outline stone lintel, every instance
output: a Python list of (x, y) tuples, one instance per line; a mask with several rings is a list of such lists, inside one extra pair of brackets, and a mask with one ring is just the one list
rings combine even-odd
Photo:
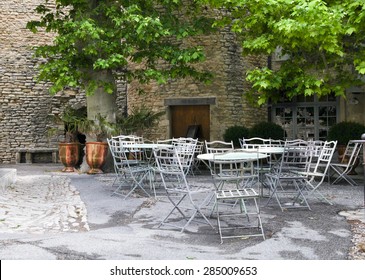
[(215, 105), (216, 103), (216, 98), (214, 97), (202, 97), (204, 98), (199, 97), (195, 97), (191, 98), (168, 98), (164, 100), (164, 105), (167, 106), (172, 106), (191, 105)]

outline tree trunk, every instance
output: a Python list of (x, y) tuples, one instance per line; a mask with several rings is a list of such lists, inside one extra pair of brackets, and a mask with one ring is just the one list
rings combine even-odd
[[(108, 122), (115, 123), (116, 121), (116, 113), (117, 109), (116, 102), (116, 91), (112, 94), (105, 92), (104, 88), (100, 87), (94, 93), (94, 94), (86, 97), (87, 105), (87, 113), (88, 119), (94, 120), (97, 115), (99, 114), (107, 119)], [(111, 71), (104, 71), (102, 72), (97, 72), (91, 73), (96, 79), (105, 82), (111, 83), (115, 85), (115, 81)], [(107, 157), (106, 162), (103, 167), (103, 172), (109, 172), (114, 170), (113, 165), (113, 160), (109, 152)], [(98, 140), (89, 135), (85, 135), (87, 136), (87, 142), (95, 141)], [(104, 138), (103, 141), (107, 141)], [(114, 85), (114, 90), (116, 88)]]

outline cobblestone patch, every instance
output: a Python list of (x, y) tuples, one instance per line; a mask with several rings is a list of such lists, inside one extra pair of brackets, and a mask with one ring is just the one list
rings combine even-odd
[(338, 213), (342, 216), (346, 217), (351, 226), (351, 230), (353, 234), (352, 240), (353, 244), (349, 251), (349, 259), (356, 260), (365, 260), (365, 208), (356, 210), (344, 211)]
[(42, 176), (18, 176), (17, 182), (6, 190), (8, 191), (0, 196), (0, 232), (5, 233), (12, 233), (19, 232), (39, 234), (48, 233), (69, 232), (88, 231), (87, 214), (86, 208), (80, 197), (79, 192), (72, 186), (68, 178), (59, 176), (44, 175)]

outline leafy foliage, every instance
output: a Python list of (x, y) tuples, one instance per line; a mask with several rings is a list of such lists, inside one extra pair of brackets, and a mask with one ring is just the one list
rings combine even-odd
[(235, 125), (237, 126), (234, 126), (227, 128), (223, 136), (224, 140), (224, 141), (228, 142), (233, 141), (233, 143), (235, 147), (239, 147), (240, 146), (239, 139), (242, 138), (247, 138), (249, 134), (249, 129), (243, 126)]
[(252, 90), (249, 95), (250, 99), (261, 105), (270, 100), (275, 102), (279, 100), (285, 95), (290, 98), (299, 95), (311, 95), (316, 94), (320, 96), (333, 92), (337, 95), (344, 95), (345, 89), (352, 85), (362, 85), (359, 75), (365, 74), (365, 10), (364, 1), (360, 0), (232, 0), (204, 0), (203, 2), (215, 8), (219, 8), (221, 13), (215, 25), (220, 27), (229, 25), (241, 40), (244, 54), (270, 56), (274, 54), (278, 57), (284, 58), (280, 68), (271, 69), (267, 67), (258, 67), (248, 72), (246, 78), (252, 85)]
[(88, 119), (86, 118), (81, 121), (79, 125), (79, 131), (90, 136), (91, 136), (97, 140), (95, 141), (101, 142), (105, 141), (105, 139), (112, 136), (116, 133), (117, 133), (117, 126), (113, 123), (107, 121), (106, 117), (103, 116), (99, 114), (97, 114), (95, 118), (96, 119)]
[(331, 126), (328, 132), (328, 140), (332, 141), (336, 140), (338, 141), (338, 145), (347, 145), (347, 143), (351, 140), (360, 140), (363, 133), (365, 133), (365, 126), (362, 124), (355, 122), (348, 122), (344, 121)]
[(261, 122), (257, 124), (250, 128), (250, 134), (249, 132), (250, 137), (257, 137), (267, 139), (271, 138), (272, 139), (282, 140), (284, 139), (285, 133), (284, 129), (279, 125), (274, 123), (268, 122)]
[[(78, 110), (71, 107), (66, 107), (60, 115), (54, 115), (50, 116), (51, 120), (54, 124), (62, 125), (64, 128), (64, 134), (65, 138), (64, 141), (68, 143), (74, 142), (78, 142), (77, 135), (81, 127), (83, 127), (85, 122), (87, 119), (86, 110)], [(52, 126), (48, 131), (48, 135), (51, 136), (57, 133), (59, 129)]]
[[(119, 0), (42, 0), (45, 1), (36, 8), (36, 12), (40, 15), (40, 19), (28, 22), (27, 28), (34, 32), (43, 31), (56, 34), (52, 45), (42, 45), (35, 47), (35, 56), (45, 58), (39, 68), (39, 80), (53, 82), (50, 91), (52, 95), (66, 87), (80, 87), (86, 89), (86, 94), (92, 94), (96, 88), (102, 86), (106, 92), (111, 93), (115, 91), (114, 85), (94, 77), (91, 73), (107, 71), (115, 76), (129, 81), (135, 79), (143, 83), (147, 83), (153, 80), (163, 83), (172, 78), (178, 78), (190, 76), (202, 81), (207, 81), (212, 76), (208, 73), (196, 70), (193, 65), (204, 60), (202, 47), (183, 44), (186, 38), (204, 33), (212, 30), (212, 21), (195, 1), (167, 0), (157, 0), (149, 1), (133, 0), (129, 1)], [(52, 6), (53, 1), (56, 5)]]
[(133, 134), (131, 133), (139, 134), (143, 134), (147, 130), (152, 128), (157, 125), (159, 120), (161, 116), (166, 113), (162, 111), (157, 113), (144, 106), (140, 106), (142, 107), (137, 107), (133, 108), (130, 114), (126, 117), (122, 118), (118, 118), (116, 124), (118, 131), (122, 134)]

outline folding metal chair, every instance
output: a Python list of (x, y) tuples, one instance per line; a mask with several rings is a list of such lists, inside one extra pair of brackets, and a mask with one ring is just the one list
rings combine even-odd
[[(151, 195), (146, 191), (146, 187), (153, 187), (151, 180), (151, 171), (150, 167), (139, 160), (130, 157), (130, 150), (125, 146), (119, 140), (115, 139), (108, 139), (108, 143), (113, 159), (114, 163), (114, 167), (116, 175), (116, 179), (113, 185), (117, 180), (118, 184), (117, 188), (113, 194), (119, 195), (124, 197), (125, 199), (138, 189), (148, 196)], [(148, 186), (145, 186), (146, 182), (148, 182)]]
[(231, 238), (261, 236), (265, 239), (264, 233), (261, 220), (258, 202), (260, 195), (254, 188), (259, 180), (258, 166), (259, 160), (258, 151), (255, 152), (251, 151), (245, 160), (243, 156), (242, 159), (234, 158), (235, 153), (221, 154), (216, 154), (213, 159), (212, 164), (213, 169), (211, 170), (216, 190), (214, 208), (216, 209), (218, 228), (222, 244), (224, 239)]
[(337, 141), (329, 141), (331, 142), (326, 141), (321, 148), (320, 154), (313, 170), (312, 171), (310, 166), (306, 171), (298, 173), (305, 176), (304, 183), (305, 188), (304, 193), (307, 199), (312, 196), (314, 196), (318, 199), (332, 205), (332, 203), (320, 192), (319, 188), (322, 184), (325, 178), (331, 162), (337, 143)]
[(300, 172), (306, 172), (310, 166), (311, 156), (309, 145), (305, 146), (300, 143), (286, 143), (284, 147), (284, 152), (281, 159), (280, 165), (277, 169), (273, 169), (271, 172), (266, 174), (270, 189), (270, 195), (266, 205), (268, 205), (274, 198), (282, 211), (292, 208), (306, 208), (311, 209), (303, 192), (305, 188), (304, 180), (306, 179), (306, 175), (301, 175)]
[[(154, 153), (159, 173), (161, 177), (167, 196), (173, 207), (167, 215), (162, 221), (159, 226), (160, 227), (164, 225), (178, 228), (182, 232), (188, 227), (191, 222), (204, 223), (214, 228), (210, 221), (203, 212), (203, 210), (206, 206), (207, 202), (214, 191), (212, 187), (203, 185), (201, 186), (194, 186), (187, 181), (186, 175), (186, 171), (181, 161), (181, 155), (176, 147), (172, 148), (167, 148), (155, 149)], [(177, 224), (176, 220), (177, 218), (175, 214), (181, 217), (184, 222), (182, 225)]]
[(361, 150), (362, 144), (363, 143), (360, 143), (349, 141), (346, 147), (344, 154), (340, 163), (331, 163), (330, 165), (330, 169), (328, 175), (328, 179), (330, 182), (331, 175), (331, 171), (333, 171), (333, 173), (337, 175), (337, 177), (332, 183), (332, 184), (336, 184), (342, 180), (344, 180), (353, 186), (359, 185), (350, 177), (349, 173), (353, 170), (355, 163), (359, 156)]

